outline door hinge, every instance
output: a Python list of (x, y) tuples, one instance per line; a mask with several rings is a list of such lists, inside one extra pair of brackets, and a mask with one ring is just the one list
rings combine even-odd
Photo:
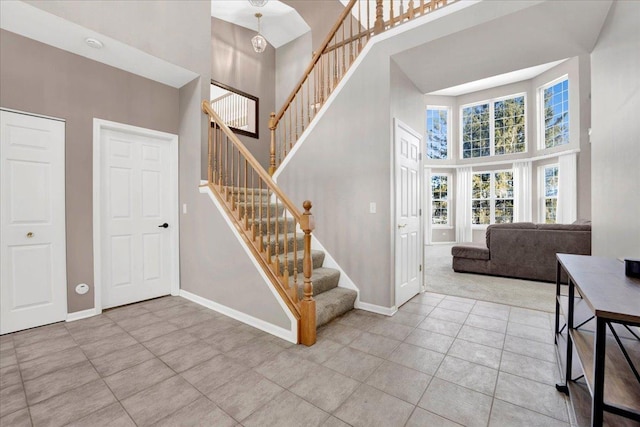
[(422, 265), (419, 265), (419, 270), (421, 273), (422, 269)]
[(423, 215), (422, 214), (422, 209), (419, 209), (419, 216)]
[(422, 160), (422, 153), (419, 153), (419, 160)]

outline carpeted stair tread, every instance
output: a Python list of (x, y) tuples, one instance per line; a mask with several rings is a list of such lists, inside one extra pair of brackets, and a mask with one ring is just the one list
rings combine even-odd
[[(314, 270), (318, 268), (322, 267), (324, 261), (325, 255), (324, 251), (313, 250), (311, 251), (312, 263), (312, 267)], [(298, 273), (303, 272), (303, 261), (304, 251), (300, 249), (297, 253), (297, 269)], [(287, 258), (289, 271), (289, 275), (292, 276), (294, 271), (293, 267), (294, 261), (293, 253), (287, 253)], [(280, 267), (281, 271), (284, 271), (283, 267), (284, 265), (284, 253), (278, 256), (280, 263)]]
[(239, 210), (241, 216), (244, 216), (245, 210), (250, 216), (255, 210), (255, 217), (261, 215), (266, 218), (267, 214), (267, 209), (271, 217), (282, 216), (285, 207), (281, 204), (271, 203), (262, 203), (262, 208), (260, 208), (261, 203), (256, 202), (252, 204), (251, 200), (248, 200), (245, 207), (244, 201), (237, 202), (237, 206)]
[[(312, 274), (313, 294), (315, 296), (319, 294), (330, 290), (337, 287), (339, 282), (340, 274), (338, 270), (330, 268), (321, 267), (313, 270)], [(304, 292), (304, 274), (299, 272), (297, 281), (298, 289), (298, 295), (299, 299), (302, 299)], [(289, 277), (289, 285), (293, 286), (293, 277)]]
[(258, 220), (254, 221), (257, 228), (257, 232), (260, 232), (260, 224), (262, 227), (262, 235), (267, 235), (268, 232), (275, 235), (276, 224), (276, 220), (278, 224), (278, 234), (285, 234), (285, 223), (286, 225), (286, 231), (289, 233), (293, 233), (296, 229), (296, 225), (295, 221), (291, 218), (283, 218), (281, 217), (276, 219), (274, 218)]
[(329, 322), (335, 318), (353, 309), (355, 301), (357, 296), (357, 292), (353, 290), (344, 288), (337, 287), (326, 292), (321, 293), (314, 297), (316, 301), (316, 326), (319, 327)]

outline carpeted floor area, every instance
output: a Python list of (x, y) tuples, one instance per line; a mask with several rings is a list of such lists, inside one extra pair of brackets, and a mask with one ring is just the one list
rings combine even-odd
[(451, 267), (452, 263), (451, 248), (454, 244), (425, 245), (425, 284), (427, 292), (432, 292), (510, 305), (525, 308), (550, 312), (555, 312), (555, 284), (542, 282), (454, 272)]

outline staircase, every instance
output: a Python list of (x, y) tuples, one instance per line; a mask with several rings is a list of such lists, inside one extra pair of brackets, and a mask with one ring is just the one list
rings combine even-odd
[[(275, 203), (269, 200), (266, 189), (257, 194), (254, 192), (254, 203), (243, 204), (245, 199), (242, 191), (234, 191), (233, 196), (241, 216), (252, 211), (269, 212), (269, 218), (264, 218), (256, 224), (261, 236), (262, 245), (272, 254), (277, 255), (280, 272), (288, 274), (288, 281), (290, 289), (297, 289), (297, 298), (304, 299), (303, 250), (297, 250), (304, 247), (304, 233), (295, 233), (294, 219), (284, 217), (285, 208), (281, 202)], [(357, 294), (354, 290), (338, 287), (340, 272), (336, 269), (324, 267), (325, 252), (318, 250), (311, 250), (313, 288), (312, 295), (316, 303), (316, 327), (320, 327), (337, 317), (353, 309)], [(293, 234), (288, 235), (285, 243), (285, 236), (279, 236), (277, 240), (273, 235), (277, 221), (279, 230), (287, 230)], [(247, 200), (251, 201), (251, 194)]]
[(310, 346), (316, 342), (316, 328), (354, 308), (357, 292), (338, 286), (341, 272), (324, 266), (324, 252), (311, 249), (311, 234), (315, 227), (310, 200), (303, 203), (304, 212), (300, 212), (271, 178), (331, 95), (371, 37), (452, 3), (456, 0), (358, 0), (350, 0), (305, 71), (301, 79), (278, 113), (271, 113), (269, 127), (271, 136), (269, 172), (264, 169), (220, 117), (226, 117), (223, 110), (218, 114), (207, 99), (202, 102), (202, 109), (211, 122), (208, 138), (208, 186), (243, 237), (253, 256), (298, 323), (298, 342)]

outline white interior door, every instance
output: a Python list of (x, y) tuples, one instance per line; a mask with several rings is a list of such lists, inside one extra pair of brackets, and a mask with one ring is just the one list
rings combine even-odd
[(0, 110), (0, 201), (0, 256), (1, 274), (0, 333), (7, 333), (64, 320), (67, 314), (65, 210), (65, 123), (60, 121)]
[(421, 260), (422, 256), (422, 243), (420, 218), (421, 214), (421, 179), (420, 175), (421, 151), (421, 139), (419, 135), (399, 121), (395, 119), (395, 172), (396, 176), (395, 241), (396, 302), (397, 307), (405, 303), (420, 291), (422, 284)]
[(126, 130), (102, 129), (100, 133), (101, 209), (101, 281), (102, 308), (112, 307), (170, 294), (174, 277), (177, 252), (177, 203), (175, 195), (177, 155), (166, 138), (153, 136), (153, 131), (149, 134)]

